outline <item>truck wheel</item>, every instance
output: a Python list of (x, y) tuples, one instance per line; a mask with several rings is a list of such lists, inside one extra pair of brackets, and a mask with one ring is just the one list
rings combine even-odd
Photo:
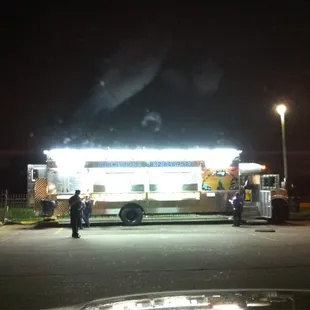
[(120, 211), (120, 212), (119, 216), (125, 226), (137, 226), (141, 224), (143, 217), (143, 212), (140, 206), (135, 204), (130, 204), (126, 206)]
[(282, 224), (289, 219), (289, 206), (287, 202), (282, 199), (276, 199), (273, 201), (272, 218), (273, 223), (278, 224)]

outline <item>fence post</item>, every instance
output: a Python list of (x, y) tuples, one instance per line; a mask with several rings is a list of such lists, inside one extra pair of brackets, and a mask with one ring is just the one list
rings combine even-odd
[(4, 205), (3, 220), (2, 222), (5, 223), (6, 217), (7, 219), (8, 207), (8, 190), (5, 190), (5, 194)]

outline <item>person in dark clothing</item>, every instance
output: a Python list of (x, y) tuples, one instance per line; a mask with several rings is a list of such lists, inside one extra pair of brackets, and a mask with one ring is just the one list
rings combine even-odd
[(84, 211), (85, 209), (85, 203), (84, 199), (82, 200), (81, 201), (80, 214), (78, 224), (79, 229), (82, 230), (83, 228)]
[(69, 199), (70, 216), (70, 220), (72, 229), (72, 237), (75, 238), (80, 238), (80, 236), (78, 233), (79, 225), (79, 221), (80, 217), (81, 207), (80, 190), (76, 190), (74, 195)]
[(91, 227), (90, 226), (90, 219), (92, 212), (92, 200), (88, 197), (90, 196), (86, 196), (84, 202), (85, 206), (83, 210), (83, 219), (87, 228)]
[(243, 206), (243, 200), (240, 194), (241, 193), (237, 193), (233, 199), (233, 226), (235, 227), (239, 227), (241, 223), (242, 218)]

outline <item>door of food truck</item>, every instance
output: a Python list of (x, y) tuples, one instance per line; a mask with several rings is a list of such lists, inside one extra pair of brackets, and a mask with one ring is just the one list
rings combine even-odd
[(243, 190), (244, 198), (245, 202), (249, 203), (251, 202), (255, 203), (260, 201), (259, 193), (260, 191), (260, 175), (256, 174), (245, 174), (241, 176), (240, 177), (240, 185)]

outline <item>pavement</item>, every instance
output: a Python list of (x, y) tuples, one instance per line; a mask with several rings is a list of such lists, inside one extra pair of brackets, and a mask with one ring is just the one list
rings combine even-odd
[(228, 224), (182, 224), (146, 225), (135, 227), (110, 226), (94, 227), (81, 231), (82, 239), (72, 239), (70, 229), (65, 227), (42, 229), (35, 229), (30, 226), (1, 226), (0, 231), (0, 309), (39, 309), (76, 304), (98, 298), (128, 294), (172, 290), (197, 289), (258, 288), (296, 288), (310, 289), (310, 279), (307, 275), (310, 271), (310, 223), (306, 222), (298, 223), (292, 222), (286, 225), (273, 227), (276, 232), (254, 232), (259, 228), (251, 225), (235, 228)]

